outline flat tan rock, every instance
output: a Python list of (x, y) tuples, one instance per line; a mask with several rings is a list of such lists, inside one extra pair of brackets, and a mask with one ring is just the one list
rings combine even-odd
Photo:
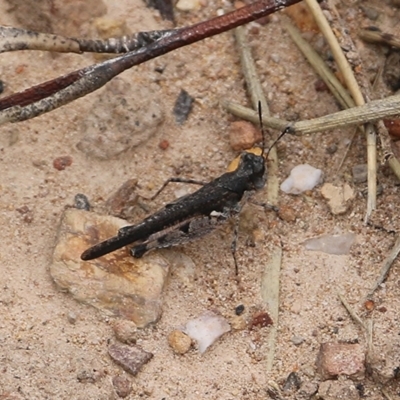
[(58, 235), (52, 263), (50, 267), (50, 274), (60, 288), (71, 293), (75, 299), (98, 308), (109, 315), (121, 317), (132, 321), (139, 327), (143, 327), (159, 319), (162, 311), (162, 291), (169, 268), (168, 262), (158, 254), (153, 252), (140, 259), (136, 259), (130, 256), (128, 249), (124, 248), (97, 259), (89, 261), (81, 261), (80, 256), (84, 250), (98, 242), (116, 234), (119, 228), (128, 224), (125, 220), (109, 216), (104, 216), (78, 209), (68, 209), (64, 213)]
[(337, 215), (343, 214), (348, 211), (351, 203), (354, 200), (355, 196), (354, 190), (347, 183), (340, 187), (335, 186), (330, 183), (325, 183), (321, 189), (321, 193), (323, 197), (327, 200), (330, 210), (332, 214)]

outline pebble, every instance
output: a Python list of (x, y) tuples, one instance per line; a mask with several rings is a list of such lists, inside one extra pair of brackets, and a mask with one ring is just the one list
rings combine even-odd
[(101, 372), (94, 370), (83, 370), (77, 374), (77, 380), (82, 383), (94, 383), (98, 381), (102, 378), (103, 374)]
[(138, 346), (130, 346), (123, 344), (111, 344), (108, 349), (108, 352), (113, 361), (122, 367), (126, 371), (134, 376), (136, 376), (142, 367), (152, 359), (153, 354), (144, 350)]
[(288, 376), (283, 386), (283, 391), (296, 391), (300, 388), (301, 384), (301, 380), (298, 374), (299, 373), (297, 373), (293, 371)]
[(353, 182), (356, 183), (362, 183), (367, 181), (368, 169), (368, 168), (367, 164), (359, 164), (352, 167)]
[(75, 324), (77, 320), (77, 316), (76, 313), (72, 312), (72, 311), (67, 314), (67, 319), (69, 323), (73, 325)]
[(112, 382), (115, 390), (117, 394), (120, 398), (125, 398), (129, 396), (129, 395), (132, 391), (132, 386), (131, 382), (126, 376), (122, 375), (117, 375), (112, 378)]
[(110, 216), (104, 216), (73, 208), (64, 211), (58, 234), (50, 268), (50, 273), (55, 282), (61, 289), (69, 292), (77, 300), (97, 308), (107, 315), (115, 316), (133, 321), (139, 327), (144, 327), (160, 318), (162, 310), (162, 291), (168, 274), (169, 264), (159, 253), (153, 252), (140, 259), (132, 258), (128, 250), (124, 248), (94, 260), (86, 262), (80, 259), (81, 253), (90, 246), (100, 241), (115, 235), (119, 228), (128, 224), (125, 220), (120, 219)]
[(108, 83), (87, 115), (81, 128), (82, 138), (77, 145), (78, 149), (88, 156), (102, 160), (112, 159), (123, 153), (136, 147), (145, 142), (157, 132), (159, 125), (164, 121), (164, 113), (160, 98), (158, 85), (149, 83), (145, 85), (131, 83), (128, 78), (119, 76)]
[(199, 317), (195, 319), (188, 321), (185, 328), (185, 332), (194, 340), (197, 342), (200, 353), (204, 353), (210, 346), (224, 334), (231, 330), (229, 323), (220, 315), (214, 313), (209, 310)]
[(318, 390), (318, 386), (316, 383), (312, 382), (304, 382), (299, 390), (298, 395), (298, 399), (310, 399), (316, 394)]
[(131, 33), (127, 27), (125, 19), (113, 19), (106, 16), (103, 16), (98, 18), (94, 19), (93, 24), (101, 38), (104, 39), (119, 37), (130, 34)]
[(75, 195), (74, 200), (74, 207), (78, 209), (83, 210), (90, 211), (91, 205), (90, 207), (90, 203), (88, 199), (84, 194), (79, 193)]
[(278, 214), (281, 219), (286, 222), (295, 222), (297, 217), (295, 211), (292, 207), (285, 205), (283, 205), (279, 207)]
[(236, 151), (241, 151), (246, 150), (254, 146), (254, 144), (262, 141), (262, 136), (260, 130), (255, 127), (254, 125), (249, 122), (245, 121), (236, 121), (231, 124), (229, 130), (229, 139), (231, 148)]
[(338, 343), (330, 343), (328, 342), (321, 345), (317, 358), (316, 364), (319, 373), (323, 379), (334, 379), (339, 376), (344, 375), (359, 380), (364, 378), (365, 372), (365, 352), (363, 348), (360, 344)]
[(297, 335), (293, 336), (292, 336), (291, 340), (294, 345), (298, 346), (302, 344), (303, 342), (304, 344), (305, 339), (303, 337), (299, 336), (295, 336)]
[(137, 327), (135, 323), (131, 321), (123, 319), (122, 320), (120, 319), (121, 320), (116, 320), (113, 325), (113, 329), (116, 339), (124, 343), (128, 344), (132, 344), (136, 343), (137, 337)]
[(238, 305), (235, 309), (235, 313), (238, 317), (239, 316), (244, 312), (245, 308), (246, 307), (242, 304)]
[(192, 343), (191, 339), (188, 335), (183, 332), (179, 330), (173, 330), (168, 336), (168, 343), (175, 353), (180, 354), (184, 354), (188, 352), (191, 347)]
[(107, 213), (116, 217), (124, 218), (128, 218), (132, 216), (133, 209), (135, 208), (138, 202), (139, 197), (136, 191), (138, 182), (137, 179), (129, 179), (112, 194), (107, 200), (105, 205), (106, 207)]
[(231, 326), (233, 330), (237, 331), (246, 329), (247, 328), (247, 324), (246, 320), (243, 316), (243, 315), (235, 315), (231, 317), (229, 321)]
[(273, 322), (271, 318), (267, 312), (263, 311), (259, 311), (254, 314), (250, 323), (250, 329), (254, 328), (255, 327), (261, 327), (259, 328), (267, 327), (273, 324)]
[(284, 192), (290, 194), (300, 194), (305, 191), (311, 190), (317, 185), (322, 182), (323, 178), (323, 174), (322, 170), (314, 168), (308, 164), (303, 164), (297, 166), (292, 169), (288, 178), (281, 184), (280, 189)]
[(64, 170), (68, 167), (72, 165), (72, 161), (73, 161), (71, 156), (60, 156), (62, 157), (58, 157), (53, 160), (53, 167), (56, 169), (60, 171)]
[(343, 214), (348, 211), (352, 201), (355, 197), (355, 193), (353, 189), (346, 183), (341, 187), (335, 186), (330, 183), (325, 183), (321, 189), (321, 194), (328, 202), (328, 206), (330, 210), (333, 215), (339, 215)]
[(338, 148), (337, 143), (336, 145), (335, 143), (330, 145), (326, 148), (326, 152), (331, 155), (335, 154), (337, 152)]
[(179, 0), (176, 4), (175, 6), (178, 10), (183, 11), (189, 11), (196, 10), (200, 8), (200, 1), (198, 0)]
[(329, 254), (340, 255), (344, 255), (349, 254), (351, 246), (352, 246), (356, 238), (356, 234), (350, 232), (345, 234), (335, 235), (325, 235), (313, 238), (308, 239), (302, 243), (306, 250), (316, 251), (320, 251)]
[(190, 113), (192, 109), (193, 101), (194, 103), (194, 98), (190, 96), (188, 92), (183, 89), (182, 89), (176, 101), (174, 106), (173, 113), (175, 117), (175, 120), (177, 124), (181, 125), (187, 120)]
[(331, 380), (320, 383), (318, 391), (318, 398), (325, 400), (335, 400), (339, 399), (354, 400), (359, 400), (360, 396), (359, 392), (353, 382), (349, 380), (342, 380), (334, 381)]

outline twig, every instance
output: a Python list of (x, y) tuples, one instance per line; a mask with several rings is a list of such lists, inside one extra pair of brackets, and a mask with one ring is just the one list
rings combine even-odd
[(357, 314), (350, 306), (345, 299), (340, 293), (337, 293), (338, 296), (343, 305), (346, 309), (354, 321), (358, 323), (366, 332), (367, 330), (365, 323), (362, 320)]
[[(235, 29), (235, 36), (238, 46), (242, 66), (242, 70), (245, 77), (247, 89), (251, 98), (253, 109), (256, 110), (260, 101), (263, 115), (270, 116), (269, 108), (256, 70), (256, 66), (250, 50), (250, 46), (247, 42), (245, 35), (245, 31), (243, 27), (239, 27)], [(276, 205), (278, 201), (279, 184), (277, 174), (278, 176), (278, 159), (276, 149), (274, 146), (269, 153), (268, 178), (268, 184), (267, 188), (268, 194), (268, 203), (272, 205)], [(272, 144), (273, 140), (270, 141)]]
[[(343, 52), (341, 47), (322, 11), (317, 0), (306, 0), (307, 3), (321, 31), (327, 40), (337, 64), (342, 74), (348, 88), (357, 106), (365, 105), (365, 101), (351, 67)], [(371, 213), (376, 207), (376, 179), (377, 173), (376, 158), (376, 134), (372, 126), (366, 130), (367, 150), (368, 178), (368, 189), (367, 210), (365, 220), (367, 222)], [(346, 38), (346, 42), (355, 52), (355, 46), (340, 25), (336, 31)], [(334, 6), (331, 6), (332, 13), (339, 19)], [(363, 88), (367, 88), (366, 83)], [(330, 6), (330, 2), (327, 3)]]
[[(279, 322), (279, 298), (280, 274), (282, 258), (282, 250), (281, 246), (274, 246), (271, 259), (263, 272), (261, 287), (261, 293), (263, 300), (267, 303), (270, 314), (274, 322), (269, 332), (268, 339), (267, 362), (267, 372), (271, 371), (274, 359)], [(239, 27), (235, 29), (235, 37), (238, 45), (242, 68), (245, 77), (247, 89), (250, 95), (252, 103), (254, 109), (257, 109), (259, 101), (261, 104), (263, 115), (270, 115), (268, 104), (263, 91), (259, 77), (256, 70), (256, 66), (246, 39), (244, 27)], [(268, 164), (268, 183), (267, 187), (268, 193), (268, 204), (272, 205), (276, 205), (278, 201), (279, 186), (278, 177), (278, 158), (276, 148), (272, 147), (269, 153)]]
[[(294, 133), (309, 134), (326, 130), (360, 124), (367, 122), (373, 122), (391, 116), (400, 115), (400, 94), (391, 96), (384, 99), (372, 101), (362, 106), (352, 108), (334, 113), (321, 117), (309, 120), (294, 122), (290, 122), (275, 118), (269, 118), (263, 115), (263, 125), (276, 129), (284, 130), (289, 124)], [(227, 110), (237, 116), (255, 123), (258, 121), (258, 116), (255, 111), (232, 102), (223, 101), (222, 106)]]
[(143, 32), (139, 32), (128, 36), (124, 36), (117, 38), (111, 38), (103, 40), (98, 39), (96, 40), (75, 38), (71, 38), (63, 36), (37, 32), (14, 27), (0, 26), (0, 53), (11, 51), (24, 50), (35, 50), (74, 53), (90, 52), (101, 53), (123, 53), (139, 49), (173, 33), (177, 33), (180, 29), (172, 30), (166, 30)]
[(369, 297), (373, 295), (377, 288), (384, 282), (394, 261), (400, 252), (400, 234), (397, 238), (395, 243), (393, 247), (386, 258), (381, 269), (380, 275), (372, 288), (368, 294)]
[(239, 9), (226, 14), (191, 26), (178, 29), (154, 42), (137, 50), (98, 64), (75, 71), (67, 75), (44, 83), (0, 100), (0, 123), (23, 121), (53, 110), (98, 89), (120, 73), (130, 68), (179, 48), (234, 28), (273, 13), (285, 7), (299, 2), (301, 0), (258, 0)]
[(302, 38), (298, 29), (287, 20), (283, 20), (283, 25), (288, 32), (292, 39), (307, 59), (310, 64), (325, 83), (343, 108), (348, 108), (353, 107), (356, 105), (343, 86), (323, 60), (314, 49), (310, 46), (308, 42)]

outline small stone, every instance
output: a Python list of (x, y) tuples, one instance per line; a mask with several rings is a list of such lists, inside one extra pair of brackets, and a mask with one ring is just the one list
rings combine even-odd
[(291, 339), (292, 343), (297, 346), (301, 345), (305, 340), (303, 337), (299, 336), (293, 336)]
[(291, 372), (288, 376), (283, 386), (283, 391), (296, 391), (300, 388), (301, 384), (301, 380), (297, 372)]
[(136, 376), (142, 367), (152, 359), (153, 354), (144, 350), (138, 346), (130, 346), (123, 344), (113, 344), (108, 347), (108, 352), (110, 356), (113, 360), (115, 362), (123, 368), (129, 373)]
[(308, 239), (301, 244), (307, 249), (305, 250), (316, 251), (320, 251), (329, 254), (340, 255), (344, 255), (349, 254), (351, 246), (352, 246), (356, 238), (356, 234), (350, 232), (345, 234), (335, 235), (324, 235), (317, 237)]
[(339, 399), (354, 400), (359, 400), (360, 396), (359, 392), (353, 382), (349, 380), (342, 380), (334, 381), (331, 380), (320, 383), (318, 391), (318, 397), (323, 400), (335, 400)]
[(316, 365), (319, 373), (323, 379), (333, 379), (338, 376), (345, 375), (354, 379), (363, 379), (365, 374), (365, 352), (361, 345), (357, 344), (339, 343), (325, 343), (321, 345), (317, 359)]
[(166, 150), (169, 148), (170, 144), (168, 140), (164, 139), (159, 142), (158, 146), (160, 149), (165, 151)]
[(353, 180), (354, 183), (362, 183), (367, 181), (367, 179), (368, 169), (367, 164), (360, 164), (353, 166), (352, 170)]
[(233, 330), (240, 331), (238, 330), (243, 330), (247, 328), (247, 323), (245, 317), (244, 319), (243, 315), (238, 316), (236, 315), (231, 317), (230, 320), (230, 324)]
[(194, 98), (190, 96), (188, 92), (182, 89), (175, 103), (173, 111), (174, 117), (175, 115), (175, 120), (177, 124), (182, 125), (187, 119), (192, 109), (193, 101), (194, 103)]
[(98, 215), (91, 212), (71, 208), (64, 211), (50, 267), (50, 274), (58, 286), (62, 289), (69, 292), (77, 300), (96, 307), (107, 315), (123, 318), (133, 321), (138, 327), (144, 327), (160, 318), (162, 310), (162, 300), (161, 295), (168, 274), (169, 262), (157, 252), (153, 252), (139, 259), (132, 258), (127, 248), (120, 249), (107, 255), (91, 261), (82, 261), (80, 257), (83, 251), (89, 247), (105, 239), (115, 235), (122, 226), (128, 225), (127, 221), (109, 216)]
[(337, 152), (338, 148), (337, 144), (333, 144), (329, 145), (326, 149), (326, 152), (331, 155), (335, 154)]
[(82, 383), (94, 383), (100, 380), (103, 375), (103, 374), (98, 371), (94, 370), (83, 370), (77, 374), (77, 380)]
[(130, 380), (125, 376), (121, 375), (117, 375), (112, 378), (112, 382), (115, 390), (117, 394), (120, 398), (126, 398), (131, 393), (132, 389), (132, 385)]
[(196, 10), (200, 8), (200, 1), (198, 0), (179, 0), (176, 4), (176, 8), (181, 11), (189, 11)]
[(186, 332), (192, 339), (197, 341), (199, 350), (200, 353), (204, 353), (212, 344), (224, 334), (230, 331), (230, 326), (226, 320), (221, 316), (212, 312), (207, 312), (197, 318), (187, 322), (185, 330)]
[(238, 305), (235, 309), (235, 313), (238, 317), (239, 316), (244, 312), (245, 308), (246, 307), (242, 304)]
[(286, 222), (295, 222), (297, 217), (296, 218), (296, 214), (293, 208), (289, 206), (285, 205), (281, 205), (283, 206), (279, 207), (278, 214), (281, 219)]
[(71, 312), (68, 313), (67, 318), (68, 322), (73, 325), (75, 324), (77, 320), (77, 316), (76, 313), (75, 313), (71, 311)]
[(116, 338), (123, 343), (132, 344), (136, 343), (137, 337), (137, 327), (135, 323), (131, 321), (123, 319), (124, 320), (118, 320), (114, 322), (113, 326), (113, 330)]
[(107, 200), (105, 205), (107, 210), (108, 214), (112, 215), (116, 217), (125, 218), (131, 217), (133, 210), (136, 206), (138, 202), (139, 197), (136, 191), (138, 182), (137, 179), (129, 179), (112, 194)]
[(258, 327), (262, 328), (267, 327), (273, 324), (273, 322), (271, 318), (267, 312), (263, 311), (258, 311), (260, 312), (256, 312), (252, 317), (252, 320), (250, 324), (250, 328), (253, 329), (254, 327)]
[(295, 195), (303, 193), (305, 191), (311, 190), (317, 185), (322, 182), (323, 178), (323, 174), (322, 170), (313, 167), (307, 164), (303, 164), (297, 166), (292, 169), (288, 178), (281, 184), (280, 189), (284, 192), (288, 194), (295, 194)]
[(317, 392), (318, 390), (318, 386), (316, 383), (310, 382), (304, 382), (298, 392), (297, 395), (296, 399), (300, 400), (301, 399), (308, 400), (312, 398)]
[(83, 210), (90, 211), (91, 206), (90, 205), (88, 198), (84, 194), (78, 193), (74, 198), (74, 207), (78, 209)]
[(183, 332), (178, 330), (173, 330), (168, 336), (168, 342), (170, 346), (174, 351), (175, 353), (180, 354), (184, 354), (189, 351), (190, 348), (192, 343), (191, 339), (188, 335)]
[(345, 213), (348, 209), (352, 201), (355, 197), (354, 191), (347, 183), (340, 187), (335, 186), (330, 183), (325, 183), (321, 189), (321, 193), (324, 198), (328, 201), (328, 205), (332, 214), (336, 215), (340, 215)]
[(246, 150), (252, 147), (257, 143), (262, 141), (262, 137), (261, 133), (254, 125), (249, 122), (245, 121), (236, 121), (231, 124), (229, 130), (229, 137), (231, 148), (236, 151), (241, 151)]
[(120, 37), (131, 33), (127, 27), (125, 19), (112, 19), (108, 17), (100, 17), (93, 20), (93, 24), (97, 31), (100, 37), (104, 39), (107, 39), (111, 37)]
[(58, 170), (60, 171), (64, 170), (68, 167), (72, 165), (72, 161), (73, 161), (71, 156), (62, 156), (53, 160), (53, 167)]

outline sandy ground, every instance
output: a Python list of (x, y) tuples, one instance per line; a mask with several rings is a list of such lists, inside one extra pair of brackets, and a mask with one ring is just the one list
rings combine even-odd
[[(252, 221), (259, 228), (255, 247), (249, 247), (246, 233), (239, 234), (238, 256), (241, 284), (236, 283), (230, 248), (232, 232), (229, 227), (178, 250), (195, 260), (195, 280), (189, 286), (172, 273), (165, 291), (163, 316), (157, 324), (138, 333), (138, 344), (155, 356), (136, 377), (130, 377), (108, 357), (107, 345), (113, 339), (112, 320), (93, 308), (79, 303), (56, 287), (48, 272), (61, 215), (77, 193), (85, 193), (96, 208), (128, 178), (138, 178), (142, 194), (149, 196), (168, 178), (177, 175), (207, 181), (221, 174), (235, 154), (229, 147), (228, 128), (233, 118), (219, 107), (220, 98), (228, 98), (246, 105), (248, 101), (232, 34), (226, 33), (164, 56), (124, 73), (124, 77), (139, 85), (144, 94), (147, 86), (156, 85), (159, 90), (148, 92), (146, 102), (156, 96), (165, 113), (165, 118), (155, 135), (139, 146), (112, 159), (100, 161), (76, 149), (88, 114), (103, 89), (60, 109), (30, 121), (0, 127), (0, 221), (1, 225), (0, 280), (0, 399), (116, 399), (112, 377), (125, 374), (132, 383), (131, 399), (265, 399), (272, 381), (282, 386), (291, 372), (296, 372), (302, 383), (319, 385), (321, 379), (314, 363), (321, 343), (341, 341), (366, 345), (364, 334), (340, 304), (337, 293), (342, 293), (361, 317), (374, 320), (374, 344), (383, 357), (398, 357), (400, 288), (396, 261), (386, 282), (374, 297), (375, 309), (369, 313), (364, 306), (365, 296), (377, 278), (384, 259), (394, 242), (399, 226), (397, 214), (398, 182), (386, 166), (379, 167), (378, 179), (383, 191), (378, 200), (378, 211), (374, 220), (382, 229), (363, 225), (366, 208), (365, 185), (352, 183), (351, 169), (354, 165), (366, 162), (365, 138), (357, 135), (343, 167), (337, 170), (354, 129), (344, 129), (321, 133), (308, 137), (286, 137), (278, 147), (280, 180), (284, 179), (294, 165), (308, 163), (324, 171), (325, 181), (340, 185), (347, 181), (356, 192), (356, 198), (345, 215), (333, 217), (318, 189), (297, 197), (280, 193), (279, 203), (290, 208), (296, 216), (296, 222), (286, 222), (253, 206), (248, 206)], [(318, 79), (281, 27), (281, 16), (273, 16), (267, 25), (249, 25), (249, 38), (273, 115), (290, 120), (307, 119), (337, 111), (338, 107), (329, 92), (314, 89)], [(194, 349), (182, 356), (175, 355), (167, 343), (167, 333), (207, 310), (217, 310), (225, 316), (233, 315), (236, 306), (243, 304), (248, 320), (255, 311), (265, 309), (260, 293), (260, 282), (263, 268), (270, 256), (270, 244), (280, 242), (284, 246), (281, 277), (279, 328), (273, 370), (267, 373), (266, 362), (268, 328), (230, 332), (203, 355)], [(1, 54), (0, 71), (7, 95), (43, 81), (96, 62), (94, 55), (61, 55), (26, 51)], [(138, 0), (114, 2), (107, 0), (108, 18), (123, 20), (132, 31), (170, 27), (154, 10), (147, 9)], [(399, 11), (385, 2), (363, 1), (378, 12), (378, 21), (368, 20), (356, 1), (338, 9), (352, 26), (383, 24), (393, 33), (400, 34)], [(347, 257), (305, 251), (300, 242), (316, 235), (348, 231), (356, 233), (358, 240)], [(381, 382), (368, 376), (357, 384), (358, 392), (369, 399), (383, 399), (382, 386), (394, 400), (400, 391), (397, 381)], [(93, 21), (82, 12), (82, 23), (72, 13), (70, 27), (66, 18), (52, 26), (57, 32), (77, 36), (94, 35)], [(178, 127), (172, 114), (173, 105), (182, 88), (195, 98), (193, 111), (185, 124)], [(222, 5), (215, 1), (206, 1), (198, 12), (177, 13), (177, 24), (183, 26), (214, 16)], [(375, 47), (359, 45), (371, 77), (384, 61), (384, 52)], [(0, 21), (2, 25), (24, 26), (15, 9), (10, 11), (10, 2), (0, 0)], [(177, 187), (168, 189), (147, 207), (154, 211), (176, 195)], [(53, 159), (66, 155), (73, 157), (72, 165), (61, 172), (53, 168)], [(282, 398), (309, 398), (293, 391), (282, 393)], [(78, 381), (83, 372), (95, 377), (92, 381)], [(163, 139), (171, 145), (164, 151), (158, 146)], [(326, 52), (321, 39), (308, 35)], [(28, 24), (40, 24), (33, 12)], [(293, 337), (301, 337), (305, 341), (295, 346)], [(255, 196), (258, 201), (265, 199), (265, 190)], [(389, 94), (383, 90), (376, 98)]]

